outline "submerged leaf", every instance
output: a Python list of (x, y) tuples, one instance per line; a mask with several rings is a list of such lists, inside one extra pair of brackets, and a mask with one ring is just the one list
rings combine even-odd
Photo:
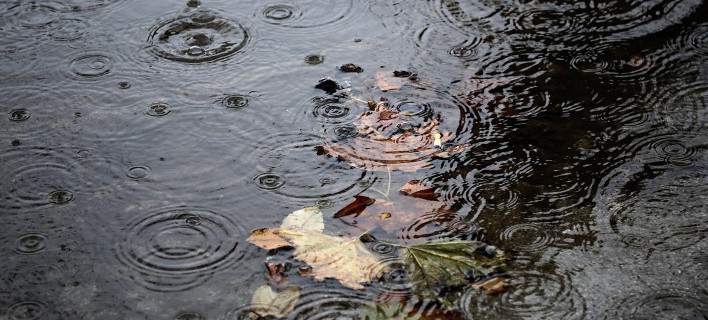
[(489, 279), (472, 285), (474, 289), (483, 290), (487, 295), (492, 295), (499, 294), (504, 292), (508, 289), (509, 285), (506, 281), (506, 279), (501, 277), (496, 277)]
[(436, 192), (435, 188), (430, 187), (426, 185), (419, 180), (411, 180), (404, 185), (400, 190), (401, 193), (412, 197), (433, 201), (438, 200), (439, 196)]
[(467, 285), (469, 277), (489, 274), (495, 271), (495, 268), (503, 265), (504, 261), (503, 253), (499, 250), (494, 257), (486, 257), (477, 250), (487, 246), (482, 242), (466, 240), (455, 240), (453, 241), (442, 241), (401, 247), (401, 255), (410, 273), (411, 280), (419, 293), (425, 296), (436, 296), (436, 288)]
[(268, 285), (262, 285), (255, 290), (252, 299), (252, 312), (256, 314), (259, 317), (272, 316), (278, 318), (285, 317), (292, 311), (300, 296), (300, 288), (294, 287), (287, 288), (279, 292), (275, 291)]
[(285, 229), (305, 231), (315, 231), (322, 232), (324, 229), (324, 219), (319, 207), (313, 206), (315, 207), (307, 207), (293, 212), (286, 217), (281, 224), (281, 228)]
[(345, 286), (355, 289), (363, 289), (362, 284), (370, 281), (370, 270), (379, 263), (379, 259), (358, 239), (333, 236), (314, 231), (299, 231), (284, 229), (260, 229), (253, 233), (248, 241), (260, 247), (267, 249), (273, 249), (284, 243), (295, 248), (294, 257), (310, 265), (312, 269), (311, 275), (318, 280), (329, 278), (336, 279)]

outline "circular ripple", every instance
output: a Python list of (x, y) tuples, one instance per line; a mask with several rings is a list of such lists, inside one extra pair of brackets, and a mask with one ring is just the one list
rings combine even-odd
[(162, 117), (168, 115), (171, 111), (171, 106), (165, 103), (157, 102), (159, 103), (154, 103), (149, 105), (147, 109), (146, 114), (153, 117)]
[(29, 142), (34, 140), (62, 142), (69, 136), (70, 130), (76, 118), (74, 114), (77, 104), (88, 103), (83, 97), (77, 97), (62, 88), (46, 87), (39, 85), (32, 86), (21, 86), (17, 87), (7, 86), (3, 87), (3, 95), (0, 101), (0, 111), (6, 114), (5, 123), (0, 132), (0, 136), (9, 139), (18, 139)]
[(571, 67), (577, 70), (588, 73), (599, 73), (603, 72), (609, 68), (609, 62), (603, 59), (604, 58), (595, 54), (581, 54), (573, 57), (570, 62)]
[(71, 18), (62, 18), (53, 23), (52, 22), (52, 27), (49, 33), (49, 37), (56, 41), (73, 41), (84, 37), (90, 28), (90, 24), (84, 20)]
[(144, 179), (148, 177), (150, 173), (150, 168), (146, 166), (136, 166), (128, 168), (127, 177), (134, 180), (140, 180)]
[(24, 302), (20, 302), (12, 305), (8, 308), (7, 313), (9, 319), (14, 320), (33, 320), (42, 318), (46, 312), (46, 305), (43, 303), (35, 301), (26, 301)]
[(486, 295), (475, 289), (469, 289), (460, 300), (460, 307), (470, 319), (485, 318), (493, 318), (497, 317), (501, 319), (511, 318), (530, 319), (585, 319), (587, 310), (585, 300), (566, 278), (555, 274), (545, 274), (533, 272), (514, 272), (509, 275), (508, 282), (512, 289), (503, 293), (497, 298)]
[(198, 313), (194, 312), (184, 312), (179, 314), (173, 319), (178, 320), (204, 320), (207, 318), (202, 315)]
[(706, 302), (708, 298), (698, 293), (687, 292), (680, 289), (661, 289), (629, 295), (619, 300), (610, 310), (603, 319), (655, 319), (658, 317), (664, 319), (704, 319), (708, 318), (708, 305)]
[(21, 108), (23, 109), (14, 109), (9, 112), (9, 120), (14, 122), (18, 122), (25, 121), (29, 119), (31, 115), (29, 111), (27, 109)]
[(236, 94), (229, 94), (218, 98), (217, 101), (219, 103), (224, 107), (228, 109), (239, 109), (244, 108), (248, 106), (250, 101), (248, 96), (244, 95)]
[(683, 37), (684, 43), (688, 45), (688, 47), (692, 48), (699, 54), (704, 57), (708, 56), (708, 24), (704, 24), (698, 26), (689, 33)]
[(0, 207), (7, 209), (23, 210), (28, 209), (37, 209), (55, 204), (62, 204), (72, 200), (72, 191), (79, 189), (80, 183), (79, 177), (75, 172), (75, 167), (72, 160), (65, 154), (46, 149), (19, 148), (1, 155), (5, 169), (2, 174), (4, 180), (0, 183), (3, 187), (2, 192), (4, 199), (1, 203)]
[(342, 290), (338, 291), (332, 290), (327, 291), (323, 290), (315, 290), (308, 292), (303, 292), (294, 309), (288, 318), (294, 320), (303, 319), (301, 320), (348, 319), (360, 319), (361, 313), (363, 308), (375, 308), (375, 304), (372, 301), (372, 297), (362, 293)]
[(45, 244), (46, 240), (45, 236), (41, 234), (31, 233), (33, 234), (26, 234), (19, 237), (17, 241), (16, 252), (23, 254), (33, 254), (38, 253), (44, 250), (46, 246)]
[(443, 239), (448, 240), (458, 238), (463, 238), (474, 232), (473, 227), (467, 223), (460, 217), (456, 215), (447, 213), (432, 212), (423, 214), (421, 217), (417, 218), (407, 226), (403, 226), (398, 233), (397, 238), (405, 242), (416, 243)]
[(353, 122), (358, 113), (353, 110), (357, 107), (349, 102), (342, 103), (334, 99), (323, 98), (321, 99), (313, 99), (313, 103), (314, 107), (311, 113), (312, 118), (316, 121), (325, 124), (339, 125), (346, 124)]
[(326, 157), (317, 156), (317, 147), (321, 145), (323, 139), (318, 136), (299, 133), (288, 134), (287, 133), (266, 137), (257, 144), (261, 146), (257, 151), (252, 153), (250, 160), (263, 174), (257, 176), (254, 181), (257, 186), (284, 197), (290, 201), (298, 201), (304, 204), (324, 199), (344, 198), (361, 191), (360, 182), (373, 180), (374, 178), (369, 172), (352, 169), (348, 164), (332, 160)]
[(705, 216), (706, 205), (698, 199), (704, 195), (708, 189), (706, 185), (706, 177), (703, 173), (698, 174), (689, 167), (681, 167), (674, 170), (686, 170), (686, 172), (668, 175), (655, 178), (634, 198), (618, 202), (610, 208), (609, 224), (612, 230), (629, 246), (672, 251), (695, 246), (706, 238), (708, 220)]
[(389, 258), (382, 261), (371, 269), (370, 274), (370, 278), (373, 282), (373, 289), (391, 297), (398, 297), (410, 295), (413, 289), (413, 285), (412, 283), (404, 262), (398, 258)]
[(296, 7), (285, 4), (278, 4), (267, 7), (263, 11), (263, 16), (274, 24), (281, 24), (277, 21), (288, 19), (297, 19), (302, 16), (302, 12)]
[(70, 66), (70, 70), (74, 78), (88, 80), (96, 79), (110, 74), (113, 62), (111, 58), (103, 53), (93, 52), (83, 53), (72, 59)]
[(656, 113), (656, 121), (668, 127), (681, 132), (690, 132), (705, 129), (708, 116), (708, 85), (704, 82), (699, 82), (665, 92), (662, 98), (658, 99), (654, 108)]
[(548, 228), (544, 228), (544, 225), (528, 224), (516, 224), (506, 228), (500, 235), (500, 239), (505, 243), (507, 247), (520, 252), (533, 252), (542, 251), (553, 244), (555, 240), (548, 232)]
[(257, 175), (254, 179), (255, 183), (257, 184), (259, 188), (267, 190), (274, 190), (280, 188), (285, 185), (285, 180), (280, 176), (276, 174), (266, 173)]
[(315, 0), (302, 0), (291, 4), (277, 3), (271, 2), (261, 7), (254, 15), (264, 22), (273, 25), (282, 27), (294, 32), (301, 30), (309, 33), (313, 32), (312, 29), (323, 30), (337, 30), (336, 25), (350, 19), (353, 14), (357, 13), (354, 7), (354, 1), (350, 0), (335, 0), (329, 1), (325, 4)]
[(652, 144), (653, 148), (660, 158), (668, 164), (676, 166), (687, 166), (693, 163), (696, 152), (696, 149), (685, 146), (681, 141), (672, 139), (662, 139)]
[(520, 14), (515, 22), (515, 25), (518, 30), (536, 35), (540, 34), (550, 36), (555, 36), (559, 34), (565, 34), (572, 33), (582, 27), (576, 24), (580, 21), (574, 19), (572, 16), (560, 11), (548, 10), (529, 10)]
[(60, 264), (47, 264), (27, 265), (23, 264), (7, 273), (4, 282), (9, 286), (15, 290), (25, 289), (29, 287), (46, 286), (60, 286), (69, 281), (71, 276), (69, 270), (64, 270)]
[(217, 13), (204, 10), (198, 10), (188, 15), (180, 16), (160, 22), (151, 30), (148, 39), (151, 52), (159, 57), (175, 61), (187, 63), (205, 63), (223, 60), (239, 52), (249, 41), (250, 36), (245, 27), (238, 23), (219, 16)]
[(242, 260), (245, 252), (243, 243), (245, 230), (228, 217), (205, 209), (192, 207), (174, 207), (155, 211), (140, 219), (134, 221), (127, 226), (126, 236), (118, 246), (116, 252), (120, 261), (138, 274), (133, 277), (149, 289), (160, 291), (174, 291), (183, 290), (199, 284), (213, 274), (226, 268), (232, 268)]

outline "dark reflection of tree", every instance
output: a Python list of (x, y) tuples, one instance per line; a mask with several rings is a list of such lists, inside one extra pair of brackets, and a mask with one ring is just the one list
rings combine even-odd
[[(472, 192), (457, 192), (448, 198), (456, 198), (472, 206), (468, 218), (477, 217), (476, 221), (486, 230), (485, 238), (514, 251), (514, 238), (504, 239), (506, 230), (516, 225), (531, 224), (538, 228), (525, 228), (525, 232), (539, 231), (539, 235), (526, 235), (526, 241), (548, 237), (554, 239), (546, 246), (564, 248), (591, 245), (596, 241), (592, 211), (597, 190), (607, 174), (633, 157), (639, 149), (674, 133), (646, 121), (655, 100), (670, 88), (696, 79), (696, 70), (681, 57), (677, 57), (684, 48), (667, 47), (667, 43), (680, 37), (685, 28), (704, 22), (708, 14), (708, 5), (704, 2), (684, 17), (662, 29), (621, 42), (605, 40), (612, 27), (592, 25), (592, 20), (608, 24), (623, 22), (603, 19), (607, 12), (589, 7), (581, 13), (589, 18), (590, 24), (576, 34), (519, 33), (515, 30), (505, 30), (509, 36), (507, 45), (492, 50), (495, 56), (515, 56), (519, 59), (487, 59), (470, 81), (472, 90), (464, 93), (469, 107), (486, 114), (486, 121), (476, 135), (463, 138), (471, 145), (464, 155), (444, 161), (460, 163), (459, 167), (448, 164), (441, 167), (455, 167), (455, 171), (438, 174), (433, 180), (443, 188), (461, 190), (472, 188)], [(642, 187), (642, 182), (663, 174), (665, 163), (648, 163), (627, 182), (624, 189), (628, 192)], [(456, 1), (445, 1), (444, 5), (457, 22), (457, 27), (474, 27), (485, 23), (484, 17), (470, 18)], [(510, 61), (521, 61), (529, 57), (535, 57), (531, 67), (501, 64)], [(584, 71), (581, 65), (573, 65), (573, 58), (586, 54), (590, 63)], [(656, 2), (649, 14), (654, 14), (674, 2)], [(513, 79), (493, 82), (496, 70), (499, 78)]]

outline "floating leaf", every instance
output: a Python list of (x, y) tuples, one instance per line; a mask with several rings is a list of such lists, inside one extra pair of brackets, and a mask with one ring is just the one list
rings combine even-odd
[(294, 257), (312, 266), (312, 276), (319, 281), (328, 278), (334, 278), (344, 285), (354, 289), (363, 289), (362, 284), (370, 281), (370, 271), (380, 260), (367, 249), (365, 245), (358, 239), (347, 238), (328, 235), (314, 231), (299, 231), (284, 229), (260, 229), (251, 234), (248, 241), (260, 247), (267, 249), (273, 249), (285, 246), (291, 246), (295, 248)]
[(262, 285), (256, 289), (253, 295), (251, 303), (253, 304), (251, 311), (260, 318), (268, 316), (272, 316), (277, 318), (281, 318), (287, 316), (292, 311), (300, 296), (300, 288), (294, 287), (287, 288), (279, 292), (275, 291), (268, 285)]
[(356, 195), (354, 201), (338, 211), (334, 216), (334, 218), (339, 218), (352, 215), (357, 216), (363, 212), (367, 207), (374, 204), (377, 200), (364, 196)]
[(497, 251), (495, 257), (486, 257), (477, 250), (482, 249), (487, 245), (478, 241), (464, 240), (456, 240), (452, 241), (441, 241), (401, 247), (401, 254), (416, 290), (424, 296), (437, 296), (437, 288), (466, 285), (470, 277), (490, 274), (503, 265), (504, 261), (503, 252)]
[(305, 231), (315, 231), (322, 232), (324, 229), (324, 221), (322, 213), (318, 207), (314, 206), (301, 209), (293, 212), (286, 217), (281, 224), (281, 228), (285, 229)]
[(277, 229), (261, 228), (263, 229), (257, 229), (252, 231), (247, 241), (259, 247), (267, 250), (271, 250), (291, 246), (291, 243), (281, 236)]

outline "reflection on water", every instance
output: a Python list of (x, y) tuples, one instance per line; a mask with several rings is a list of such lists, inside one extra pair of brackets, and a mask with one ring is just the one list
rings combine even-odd
[[(505, 250), (511, 259), (506, 271), (510, 289), (496, 296), (470, 288), (441, 288), (441, 295), (457, 297), (451, 305), (414, 296), (409, 275), (392, 246), (379, 242), (367, 244), (385, 259), (369, 272), (373, 281), (360, 291), (345, 290), (335, 281), (316, 282), (304, 276), (287, 280), (303, 290), (288, 319), (517, 319), (708, 319), (707, 259), (708, 209), (708, 2), (697, 0), (558, 1), (466, 0), (402, 1), (338, 0), (334, 1), (106, 0), (8, 1), (0, 1), (0, 111), (5, 114), (0, 130), (0, 254), (0, 319), (257, 319), (263, 307), (251, 305), (251, 294), (265, 281), (263, 260), (288, 258), (288, 251), (266, 252), (245, 242), (251, 229), (278, 225), (288, 211), (319, 204), (330, 234), (359, 234), (363, 229), (404, 242), (473, 237)], [(389, 224), (362, 219), (332, 219), (332, 215), (359, 194), (380, 196), (390, 183), (393, 192), (412, 179), (436, 188), (437, 202), (390, 194), (397, 211), (388, 214)], [(325, 77), (340, 84), (330, 93), (314, 88)], [(338, 67), (352, 62), (362, 68), (362, 73), (343, 73)], [(385, 121), (370, 121), (378, 112), (387, 114)], [(390, 78), (393, 71), (407, 71), (404, 78)]]

